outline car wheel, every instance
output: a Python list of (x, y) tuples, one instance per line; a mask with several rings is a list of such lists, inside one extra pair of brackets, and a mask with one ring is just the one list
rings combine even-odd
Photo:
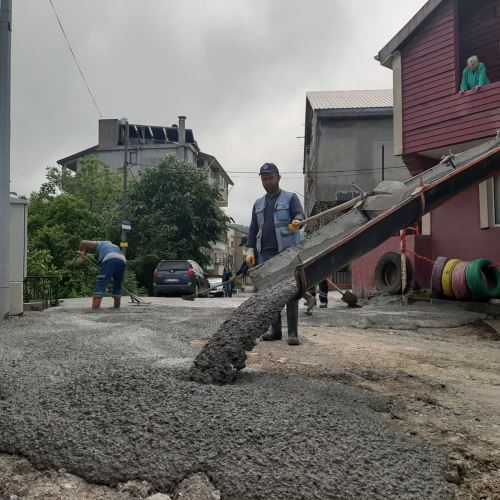
[(192, 291), (192, 295), (197, 295), (199, 292), (199, 285), (197, 281), (196, 281), (193, 286)]

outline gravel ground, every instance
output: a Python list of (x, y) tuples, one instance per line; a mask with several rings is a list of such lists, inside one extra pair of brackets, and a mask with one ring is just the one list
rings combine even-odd
[(148, 481), (156, 491), (171, 491), (190, 473), (205, 472), (222, 494), (222, 498), (246, 499), (257, 498), (289, 499), (300, 498), (416, 498), (449, 498), (452, 490), (445, 479), (446, 459), (436, 448), (399, 432), (386, 422), (391, 399), (327, 380), (290, 375), (275, 375), (245, 370), (232, 386), (207, 386), (188, 381), (186, 370), (199, 350), (200, 340), (211, 336), (231, 311), (203, 308), (188, 309), (152, 305), (140, 308), (129, 306), (119, 311), (104, 310), (94, 314), (87, 309), (56, 309), (43, 313), (34, 313), (0, 324), (0, 451), (25, 456), (38, 468), (65, 468), (89, 481), (112, 486), (134, 479)]

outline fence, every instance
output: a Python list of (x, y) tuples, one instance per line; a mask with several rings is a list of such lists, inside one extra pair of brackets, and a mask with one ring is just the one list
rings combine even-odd
[(59, 305), (59, 279), (54, 276), (29, 276), (24, 279), (24, 302), (43, 302), (43, 307), (51, 307)]
[(341, 289), (352, 289), (352, 272), (350, 266), (341, 269), (334, 273), (332, 277), (332, 281)]

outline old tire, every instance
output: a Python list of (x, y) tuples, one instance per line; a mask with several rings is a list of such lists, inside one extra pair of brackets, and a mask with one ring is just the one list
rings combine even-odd
[(437, 295), (443, 295), (442, 278), (443, 272), (445, 265), (449, 258), (441, 256), (436, 259), (434, 264), (431, 276), (431, 291)]
[(451, 298), (455, 297), (453, 290), (452, 283), (452, 276), (453, 272), (457, 265), (463, 261), (459, 259), (449, 259), (446, 263), (443, 269), (442, 278), (442, 285), (443, 293), (446, 297)]
[(489, 267), (493, 263), (487, 259), (478, 259), (469, 263), (467, 267), (466, 276), (467, 284), (472, 297), (476, 300), (487, 300), (499, 297), (500, 295), (500, 271), (495, 267)]
[[(401, 262), (401, 254), (394, 252), (388, 252), (379, 259), (374, 271), (374, 283), (378, 291), (389, 294), (396, 294), (401, 292), (402, 283)], [(410, 283), (412, 274), (411, 266), (406, 256), (405, 255), (407, 272), (407, 283)]]
[(460, 262), (454, 269), (452, 275), (452, 287), (453, 293), (456, 298), (460, 300), (467, 301), (472, 299), (472, 297), (467, 286), (466, 273), (469, 262)]

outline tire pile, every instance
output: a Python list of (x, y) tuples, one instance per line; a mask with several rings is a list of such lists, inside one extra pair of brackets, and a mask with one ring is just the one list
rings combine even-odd
[(437, 258), (434, 264), (431, 277), (431, 286), (432, 290), (436, 295), (464, 301), (484, 301), (500, 297), (500, 271), (489, 259), (477, 259), (469, 262), (458, 259), (451, 259), (442, 256)]

